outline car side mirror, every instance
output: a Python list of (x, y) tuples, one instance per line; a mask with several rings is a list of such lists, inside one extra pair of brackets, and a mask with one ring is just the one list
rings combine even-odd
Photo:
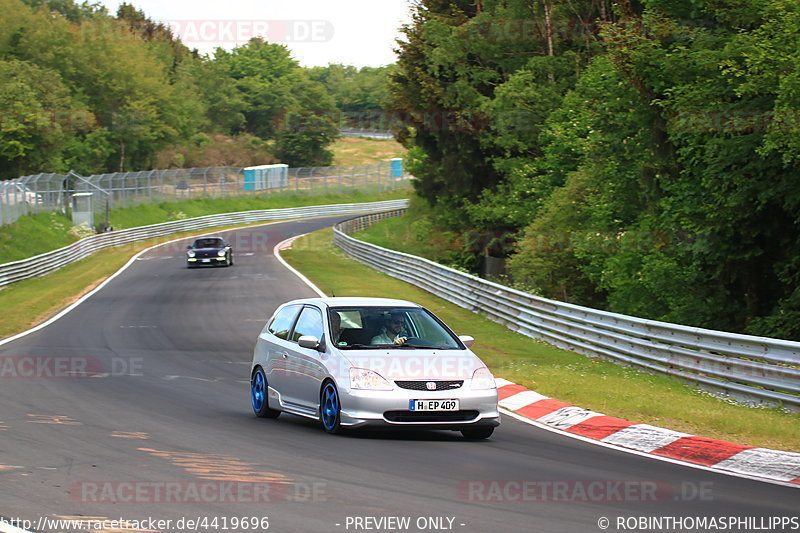
[(192, 249), (192, 246), (190, 245), (189, 244), (186, 248), (187, 250)]
[(473, 346), (474, 342), (475, 339), (471, 336), (466, 335), (463, 335), (459, 336), (460, 341), (467, 347), (469, 348), (469, 347)]
[(298, 338), (298, 343), (301, 347), (306, 348), (317, 350), (320, 348), (320, 342), (317, 337), (308, 335), (309, 336), (302, 336)]

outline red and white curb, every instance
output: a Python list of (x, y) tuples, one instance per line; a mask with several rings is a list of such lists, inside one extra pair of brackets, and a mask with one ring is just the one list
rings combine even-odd
[(506, 410), (554, 429), (607, 444), (681, 462), (702, 466), (712, 470), (792, 484), (800, 485), (800, 453), (795, 453), (741, 445), (719, 440), (705, 438), (648, 425), (633, 422), (584, 409), (542, 395), (502, 378), (495, 378), (498, 388), (499, 405)]

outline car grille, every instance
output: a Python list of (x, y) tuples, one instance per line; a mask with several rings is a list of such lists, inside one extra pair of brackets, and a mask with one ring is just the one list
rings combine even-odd
[(438, 412), (418, 412), (402, 410), (396, 411), (388, 411), (384, 413), (384, 417), (391, 422), (462, 422), (471, 421), (478, 417), (479, 414), (477, 410), (446, 411)]
[(196, 252), (195, 257), (198, 258), (211, 258), (218, 257), (217, 253), (218, 252), (215, 251), (211, 252)]
[[(434, 390), (438, 391), (447, 390), (453, 390), (459, 388), (463, 385), (463, 380), (441, 381), (435, 381), (432, 380), (428, 381), (394, 381), (401, 388), (411, 390), (423, 391)], [(436, 384), (436, 389), (427, 389), (427, 383), (432, 382)]]

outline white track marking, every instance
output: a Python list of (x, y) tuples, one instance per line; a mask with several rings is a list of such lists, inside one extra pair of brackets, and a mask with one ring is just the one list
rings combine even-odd
[[(523, 407), (542, 400), (549, 399), (549, 398), (534, 391), (522, 391), (506, 398), (498, 402), (500, 406), (512, 411), (516, 411)], [(496, 378), (496, 382), (501, 381)]]
[(677, 440), (684, 437), (688, 437), (692, 435), (645, 424), (634, 424), (602, 439), (605, 443), (615, 444), (648, 453), (668, 445)]
[(303, 234), (285, 240), (279, 243), (274, 247), (273, 252), (275, 256), (281, 264), (298, 277), (302, 281), (313, 290), (314, 290), (319, 297), (324, 298), (328, 296), (305, 276), (286, 262), (280, 255), (280, 249), (287, 249), (285, 247), (295, 240), (308, 234)]
[(741, 473), (756, 473), (785, 481), (791, 481), (800, 479), (800, 454), (761, 448), (755, 448), (742, 451), (735, 455), (718, 463), (714, 466)]
[(556, 428), (563, 429), (567, 429), (597, 416), (602, 416), (602, 414), (575, 406), (571, 406), (562, 408), (539, 418), (540, 421)]

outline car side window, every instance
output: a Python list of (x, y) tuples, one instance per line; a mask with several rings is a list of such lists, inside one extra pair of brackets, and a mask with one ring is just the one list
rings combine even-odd
[(300, 307), (295, 305), (285, 307), (278, 312), (268, 326), (268, 330), (274, 335), (282, 339), (287, 339), (290, 332), (299, 308)]
[(322, 314), (318, 309), (310, 307), (305, 307), (301, 313), (293, 332), (292, 336), (292, 340), (297, 342), (301, 336), (313, 336), (321, 340), (323, 336), (323, 321)]

